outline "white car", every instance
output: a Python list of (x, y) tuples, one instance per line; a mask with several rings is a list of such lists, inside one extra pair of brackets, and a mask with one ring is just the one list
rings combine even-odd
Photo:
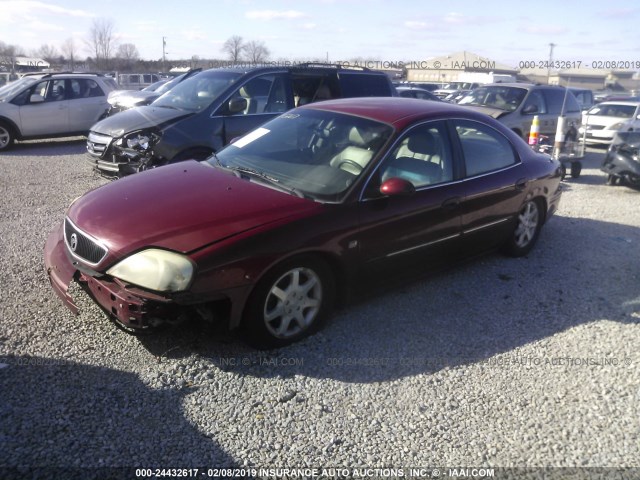
[(636, 101), (611, 101), (600, 103), (594, 106), (583, 115), (582, 121), (582, 125), (579, 130), (580, 136), (585, 138), (585, 143), (591, 143), (610, 144), (617, 133), (638, 130), (640, 129), (640, 102)]
[(8, 149), (17, 140), (87, 134), (92, 125), (104, 116), (109, 106), (107, 99), (109, 92), (118, 88), (117, 84), (112, 78), (96, 74), (49, 74), (27, 75), (0, 88), (0, 151)]

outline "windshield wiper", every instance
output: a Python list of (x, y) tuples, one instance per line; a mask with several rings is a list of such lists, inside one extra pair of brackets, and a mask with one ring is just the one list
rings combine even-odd
[(252, 168), (239, 166), (223, 166), (217, 158), (217, 164), (223, 168), (231, 170), (234, 174), (240, 178), (244, 175), (247, 176), (252, 176), (266, 181), (270, 184), (275, 186), (279, 189), (304, 199), (304, 194), (295, 188), (286, 186), (280, 183), (280, 180), (265, 173)]

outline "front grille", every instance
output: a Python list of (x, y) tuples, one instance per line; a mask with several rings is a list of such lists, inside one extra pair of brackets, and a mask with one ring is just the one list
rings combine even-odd
[(102, 158), (107, 150), (112, 140), (111, 136), (98, 134), (94, 132), (90, 132), (87, 138), (87, 150), (89, 154)]
[(64, 226), (65, 232), (65, 242), (70, 252), (73, 256), (77, 257), (91, 265), (96, 265), (100, 263), (108, 253), (107, 248), (103, 246), (96, 240), (92, 238), (80, 230), (66, 217)]
[(592, 130), (601, 130), (605, 128), (605, 126), (601, 125), (588, 125), (587, 127), (587, 131)]

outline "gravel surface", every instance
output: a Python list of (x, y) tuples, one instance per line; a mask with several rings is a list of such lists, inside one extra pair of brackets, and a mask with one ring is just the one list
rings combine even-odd
[[(321, 332), (291, 347), (260, 353), (247, 347), (236, 335), (199, 323), (136, 337), (119, 330), (78, 288), (75, 293), (83, 312), (77, 317), (67, 310), (49, 287), (42, 260), (44, 241), (75, 197), (106, 182), (93, 174), (84, 159), (83, 139), (18, 143), (12, 151), (0, 154), (0, 271), (4, 276), (0, 301), (0, 478), (24, 478), (18, 467), (42, 467), (41, 478), (71, 478), (70, 468), (129, 467), (163, 468), (226, 467), (284, 468), (303, 467), (640, 467), (640, 192), (624, 187), (607, 187), (598, 168), (605, 150), (589, 150), (581, 178), (566, 181), (560, 211), (544, 228), (538, 244), (528, 258), (512, 259), (493, 254), (340, 309)], [(100, 470), (81, 470), (81, 477), (100, 476)]]

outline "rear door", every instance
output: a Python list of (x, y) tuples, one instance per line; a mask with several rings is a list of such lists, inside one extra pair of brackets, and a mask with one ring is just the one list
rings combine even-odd
[(466, 251), (481, 251), (503, 243), (515, 226), (516, 217), (525, 198), (527, 183), (523, 165), (511, 143), (502, 133), (483, 123), (460, 119), (451, 121), (457, 137), (457, 153), (464, 161), (464, 200), (462, 204), (462, 239)]
[(89, 78), (67, 79), (69, 97), (68, 101), (69, 129), (70, 132), (87, 132), (94, 123), (105, 113), (109, 106), (106, 93), (95, 80)]

